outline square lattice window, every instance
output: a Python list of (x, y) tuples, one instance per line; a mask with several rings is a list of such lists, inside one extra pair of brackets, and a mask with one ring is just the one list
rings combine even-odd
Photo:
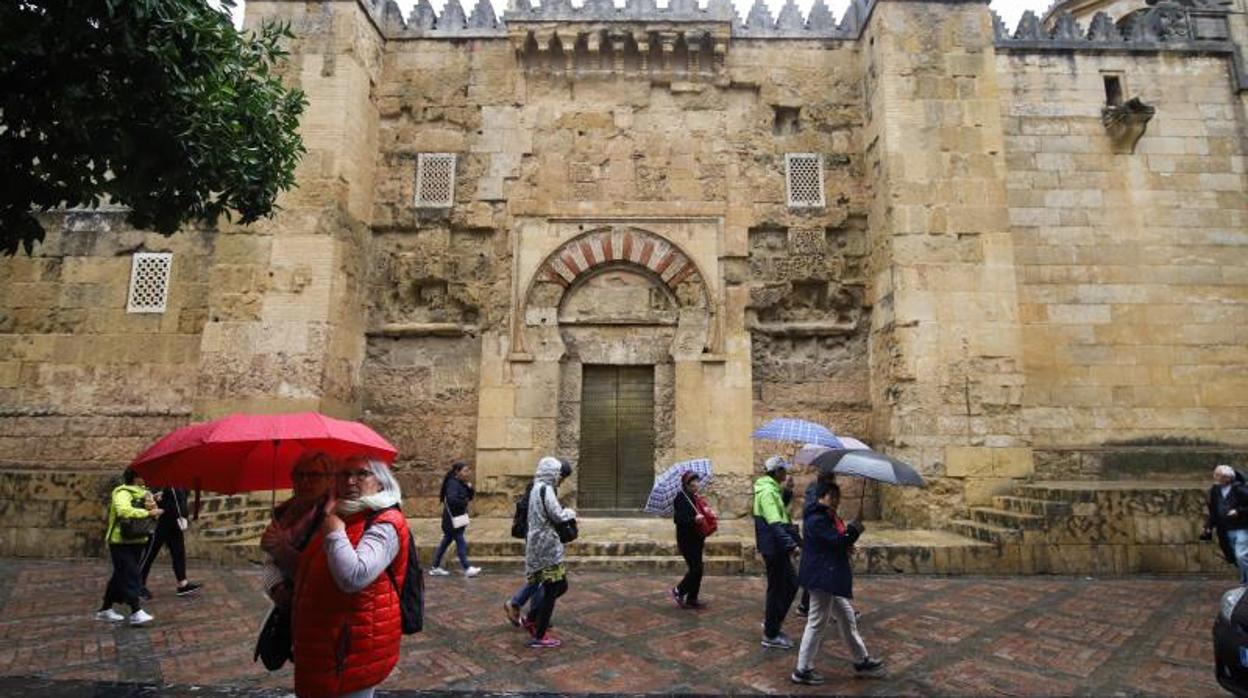
[(795, 208), (816, 208), (825, 206), (822, 158), (819, 154), (802, 153), (785, 155), (786, 170), (786, 189), (788, 205)]
[(127, 305), (127, 313), (164, 313), (167, 304), (172, 258), (172, 253), (135, 253), (132, 258), (132, 265)]
[(441, 153), (424, 153), (418, 155), (416, 182), (416, 195), (415, 206), (423, 208), (449, 208), (453, 206), (454, 194), (456, 155)]

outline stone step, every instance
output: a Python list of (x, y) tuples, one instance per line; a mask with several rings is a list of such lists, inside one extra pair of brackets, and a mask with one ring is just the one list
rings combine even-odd
[(263, 523), (267, 525), (272, 516), (272, 509), (266, 506), (259, 506), (249, 505), (249, 506), (220, 510), (207, 515), (202, 514), (196, 525), (204, 529), (251, 523)]
[[(248, 495), (244, 494), (237, 495), (203, 495), (200, 500), (200, 517), (203, 518), (209, 515), (236, 508), (248, 506), (250, 501)], [(193, 493), (188, 498), (188, 507), (193, 509), (195, 502)]]
[(1071, 511), (1070, 503), (1063, 501), (1056, 501), (1014, 496), (993, 496), (993, 503), (995, 508), (1020, 513), (1044, 517), (1049, 520), (1069, 515)]
[[(590, 572), (607, 571), (613, 572), (682, 574), (686, 569), (684, 558), (677, 556), (567, 556), (564, 561), (570, 571)], [(523, 557), (511, 556), (479, 556), (473, 555), (470, 562), (488, 572), (497, 570), (521, 574), (525, 563)], [(728, 575), (739, 574), (744, 571), (744, 561), (738, 556), (704, 556), (704, 572), (708, 575)], [(451, 564), (448, 570), (458, 575), (458, 565), (452, 557), (450, 562), (444, 559), (444, 565)], [(421, 562), (427, 573), (431, 559), (422, 553)]]
[[(602, 556), (632, 557), (643, 556), (679, 556), (679, 551), (674, 540), (668, 541), (637, 541), (625, 542), (585, 541), (579, 540), (566, 545), (566, 553), (571, 556), (585, 557)], [(471, 556), (522, 557), (524, 553), (524, 542), (520, 540), (475, 540), (468, 536), (469, 549)], [(717, 540), (712, 538), (706, 542), (705, 555), (709, 557), (728, 556), (741, 557), (743, 547), (740, 541), (731, 539)], [(426, 539), (417, 541), (417, 548), (430, 555), (434, 552), (440, 539)], [(454, 554), (454, 543), (448, 547), (448, 554)]]
[(1008, 529), (1027, 530), (1044, 528), (1047, 519), (1040, 516), (1001, 509), (986, 507), (971, 507), (970, 512), (972, 521)]
[(216, 527), (207, 527), (198, 529), (198, 536), (205, 541), (220, 542), (238, 542), (253, 538), (258, 542), (258, 537), (268, 525), (268, 521), (247, 521)]
[(1019, 542), (1022, 537), (1022, 530), (1018, 529), (1007, 528), (977, 521), (958, 519), (950, 520), (948, 528), (954, 533), (988, 543)]

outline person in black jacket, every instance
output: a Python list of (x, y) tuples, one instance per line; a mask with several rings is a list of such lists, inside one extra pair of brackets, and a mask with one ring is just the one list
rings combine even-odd
[(695, 500), (698, 495), (700, 479), (696, 473), (687, 472), (682, 475), (682, 488), (675, 498), (673, 505), (673, 518), (676, 530), (677, 547), (687, 563), (688, 571), (677, 586), (671, 589), (670, 593), (675, 603), (681, 608), (700, 609), (706, 605), (698, 600), (703, 574), (703, 557), (705, 538), (700, 527), (704, 518), (703, 514), (695, 507)]
[(468, 513), (468, 504), (475, 496), (474, 490), (468, 479), (471, 473), (470, 468), (462, 462), (455, 462), (445, 475), (440, 489), (439, 500), (442, 504), (441, 526), (443, 537), (435, 553), (430, 574), (434, 576), (446, 576), (451, 574), (441, 566), (441, 560), (451, 541), (455, 541), (457, 554), (465, 577), (476, 577), (482, 569), (470, 565), (468, 557), (468, 546), (465, 539), (466, 525), (458, 528), (454, 526), (453, 518)]
[[(835, 484), (835, 475), (830, 472), (823, 472), (821, 471), (815, 480), (811, 481), (805, 490), (803, 502), (803, 511), (811, 503), (816, 501), (818, 497), (817, 492), (819, 486), (824, 483)], [(802, 588), (801, 596), (796, 611), (797, 615), (804, 617), (808, 616), (810, 605), (810, 595), (809, 590)]]
[(1241, 584), (1248, 584), (1248, 488), (1239, 474), (1227, 464), (1216, 466), (1214, 473), (1214, 485), (1210, 488), (1208, 496), (1208, 514), (1202, 537), (1209, 538), (1216, 527), (1220, 546), (1226, 559), (1239, 567)]
[(852, 547), (863, 531), (863, 525), (855, 520), (847, 524), (838, 517), (836, 511), (840, 501), (840, 488), (835, 484), (824, 480), (817, 483), (816, 498), (805, 503), (803, 525), (803, 550), (798, 578), (801, 585), (811, 592), (811, 606), (799, 651), (797, 666), (790, 679), (796, 684), (817, 685), (824, 683), (824, 678), (814, 671), (814, 661), (820, 654), (823, 636), (830, 619), (834, 619), (853, 657), (855, 674), (862, 676), (876, 676), (882, 673), (884, 663), (870, 656), (857, 628), (855, 612), (850, 601), (853, 596), (853, 579), (850, 555)]
[(146, 599), (151, 599), (152, 595), (147, 586), (147, 582), (151, 568), (162, 547), (167, 546), (171, 556), (173, 570), (177, 581), (176, 592), (177, 596), (186, 596), (196, 593), (203, 585), (188, 581), (186, 567), (186, 553), (184, 531), (188, 523), (188, 513), (187, 494), (185, 490), (166, 486), (154, 494), (155, 499), (162, 510), (155, 530), (144, 551), (141, 566), (141, 586), (140, 595)]

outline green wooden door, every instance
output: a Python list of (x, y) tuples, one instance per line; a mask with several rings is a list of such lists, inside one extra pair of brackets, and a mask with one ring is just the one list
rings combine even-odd
[(577, 502), (581, 509), (638, 510), (644, 506), (654, 475), (654, 366), (609, 366), (587, 365), (583, 367), (582, 387), (581, 424)]

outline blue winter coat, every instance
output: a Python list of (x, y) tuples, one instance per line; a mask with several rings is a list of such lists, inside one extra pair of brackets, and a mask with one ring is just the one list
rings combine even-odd
[(852, 598), (852, 570), (849, 558), (849, 548), (858, 538), (861, 532), (857, 527), (847, 527), (844, 534), (838, 532), (828, 507), (813, 500), (804, 507), (803, 546), (798, 577), (799, 585), (811, 591), (820, 591), (847, 598)]

